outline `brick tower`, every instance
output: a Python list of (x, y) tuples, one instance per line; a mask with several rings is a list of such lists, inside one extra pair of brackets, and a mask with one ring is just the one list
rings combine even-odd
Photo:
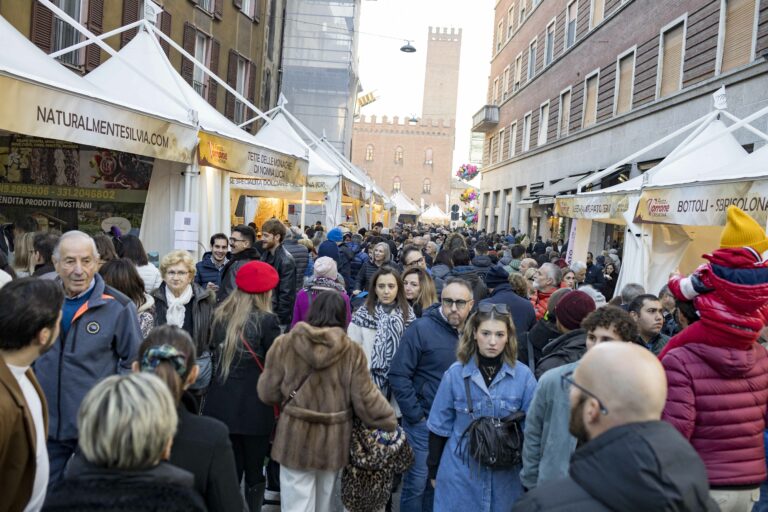
[(461, 29), (453, 29), (429, 27), (427, 56), (423, 97), (422, 117), (426, 118), (452, 120), (456, 119), (456, 107), (458, 95), (459, 71), (462, 32)]

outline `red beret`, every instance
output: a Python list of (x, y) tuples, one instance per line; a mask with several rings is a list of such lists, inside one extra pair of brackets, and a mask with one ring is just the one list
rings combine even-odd
[(238, 288), (244, 292), (253, 294), (256, 293), (263, 293), (273, 289), (279, 284), (279, 277), (275, 269), (270, 265), (266, 263), (258, 261), (251, 261), (238, 270), (236, 276), (236, 284)]

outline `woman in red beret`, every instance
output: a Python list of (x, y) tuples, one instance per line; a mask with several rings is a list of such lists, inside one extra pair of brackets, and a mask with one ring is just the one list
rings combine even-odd
[(278, 318), (271, 311), (272, 290), (277, 286), (279, 280), (277, 272), (271, 265), (258, 261), (252, 261), (240, 268), (235, 279), (237, 287), (219, 306), (214, 313), (212, 343), (216, 348), (217, 371), (212, 380), (202, 413), (219, 419), (228, 426), (237, 469), (238, 482), (245, 476), (246, 498), (251, 510), (261, 510), (265, 487), (263, 468), (265, 458), (269, 455), (270, 437), (274, 427), (275, 420), (273, 408), (265, 404), (259, 399), (256, 390), (267, 352), (280, 333)]

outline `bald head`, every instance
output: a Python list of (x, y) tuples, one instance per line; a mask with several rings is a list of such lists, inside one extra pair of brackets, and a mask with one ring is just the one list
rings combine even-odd
[[(583, 357), (574, 374), (574, 381), (600, 399), (608, 413), (602, 415), (597, 404), (582, 409), (584, 423), (590, 439), (614, 427), (630, 423), (659, 420), (665, 405), (667, 394), (667, 384), (665, 372), (659, 360), (648, 350), (634, 343), (618, 342), (606, 342), (597, 345)], [(580, 399), (580, 393), (577, 388), (571, 391), (572, 404), (574, 400), (574, 391), (577, 395), (576, 400)], [(590, 415), (590, 408), (595, 413)]]

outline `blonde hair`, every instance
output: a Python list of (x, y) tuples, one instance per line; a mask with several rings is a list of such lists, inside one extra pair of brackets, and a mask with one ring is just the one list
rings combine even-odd
[(225, 337), (221, 352), (221, 359), (219, 367), (222, 383), (228, 378), (231, 365), (238, 350), (243, 348), (241, 338), (245, 332), (245, 328), (252, 314), (257, 314), (258, 321), (252, 323), (253, 327), (257, 330), (256, 335), (260, 334), (258, 330), (260, 326), (261, 315), (266, 312), (271, 312), (272, 300), (272, 290), (262, 293), (249, 294), (237, 288), (217, 307), (214, 314), (213, 323), (214, 330), (219, 325), (225, 329)]
[(157, 465), (176, 431), (178, 422), (175, 402), (167, 385), (156, 376), (145, 372), (124, 375), (117, 375), (106, 378), (89, 391), (81, 404), (78, 415), (79, 447), (88, 461), (100, 467), (120, 469), (146, 469)]
[[(374, 252), (377, 248), (381, 247), (383, 249), (384, 253), (384, 263), (390, 262), (391, 258), (391, 252), (389, 244), (385, 242), (378, 242), (374, 247)], [(375, 258), (371, 255), (372, 261), (373, 262)]]
[(434, 281), (422, 268), (410, 268), (404, 272), (402, 277), (403, 283), (408, 275), (415, 274), (417, 275), (419, 282), (419, 295), (414, 299), (414, 303), (419, 303), (424, 311), (430, 306), (437, 302), (437, 295)]
[(34, 269), (34, 263), (32, 260), (32, 254), (34, 250), (33, 242), (34, 242), (35, 233), (31, 232), (26, 232), (17, 239), (15, 244), (14, 261), (13, 268), (18, 272), (25, 272), (31, 274)]
[(457, 350), (457, 360), (463, 364), (467, 364), (473, 356), (477, 354), (478, 350), (476, 336), (476, 332), (482, 322), (490, 320), (497, 320), (503, 322), (507, 329), (507, 342), (503, 351), (503, 359), (510, 367), (514, 367), (517, 357), (517, 347), (518, 347), (515, 328), (511, 314), (499, 314), (493, 309), (487, 313), (480, 312), (479, 310), (472, 314), (466, 321)]
[(175, 250), (166, 254), (162, 259), (160, 265), (160, 271), (163, 279), (165, 279), (167, 271), (169, 268), (178, 264), (184, 264), (190, 274), (190, 280), (193, 280), (195, 276), (196, 270), (195, 262), (187, 251), (183, 250)]

